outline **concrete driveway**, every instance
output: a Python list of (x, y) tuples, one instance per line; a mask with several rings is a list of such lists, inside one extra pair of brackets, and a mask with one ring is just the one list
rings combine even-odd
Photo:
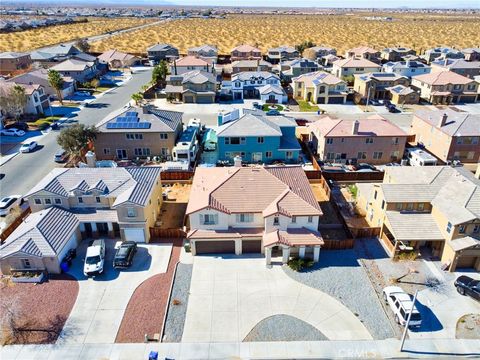
[(258, 256), (235, 256), (225, 255), (224, 257), (216, 256), (195, 256), (186, 318), (182, 342), (241, 342), (258, 322), (277, 313), (293, 316), (314, 326), (331, 340), (349, 340), (372, 339), (370, 334), (354, 314), (333, 297), (295, 281), (286, 275), (278, 264), (269, 269), (265, 266), (265, 258)]
[(106, 256), (104, 273), (94, 278), (88, 278), (83, 275), (83, 266), (88, 240), (84, 240), (77, 249), (77, 256), (69, 273), (79, 280), (79, 292), (76, 302), (59, 338), (57, 344), (70, 344), (97, 343), (108, 344), (114, 342), (127, 305), (134, 291), (143, 281), (156, 274), (166, 273), (172, 248), (172, 244), (139, 244), (132, 267), (118, 272), (113, 267), (114, 248), (119, 239), (107, 239), (106, 244)]

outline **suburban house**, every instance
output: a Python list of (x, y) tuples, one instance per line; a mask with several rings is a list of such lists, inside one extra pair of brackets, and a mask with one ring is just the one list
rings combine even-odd
[(319, 71), (298, 76), (292, 79), (293, 94), (295, 99), (299, 99), (318, 104), (343, 104), (346, 102), (347, 94), (347, 86), (346, 82), (331, 74), (325, 72)]
[[(45, 94), (49, 97), (57, 98), (57, 91), (49, 85), (48, 76), (48, 69), (39, 69), (22, 74), (8, 80), (9, 81), (14, 82), (18, 84), (31, 85), (41, 85), (44, 89)], [(63, 98), (70, 95), (74, 93), (75, 89), (75, 81), (71, 77), (63, 76), (63, 87), (61, 91), (61, 94)]]
[(186, 212), (188, 218), (190, 230), (187, 235), (193, 255), (209, 253), (234, 253), (238, 255), (246, 253), (265, 253), (266, 263), (270, 266), (272, 256), (282, 256), (282, 262), (287, 263), (292, 255), (302, 258), (311, 258), (314, 262), (319, 262), (320, 248), (324, 243), (318, 228), (319, 219), (322, 212), (314, 196), (307, 178), (301, 167), (237, 167), (198, 168), (195, 173), (190, 197)]
[(232, 66), (232, 74), (236, 74), (242, 72), (246, 72), (263, 71), (270, 72), (272, 69), (272, 64), (264, 60), (258, 59), (254, 60), (242, 60), (234, 61), (231, 66)]
[(110, 237), (120, 237), (123, 241), (149, 242), (150, 238), (149, 228), (153, 227), (160, 211), (162, 199), (162, 192), (160, 176), (161, 167), (149, 167), (105, 168), (55, 168), (24, 196), (30, 204), (32, 212), (6, 240), (0, 248), (0, 267), (3, 274), (9, 274), (15, 270), (45, 270), (51, 273), (61, 273), (60, 264), (69, 250), (76, 248), (83, 238)]
[(287, 61), (292, 60), (299, 57), (300, 55), (298, 50), (291, 46), (283, 45), (278, 47), (268, 49), (267, 56), (268, 60), (273, 64), (276, 64), (282, 61)]
[(345, 163), (349, 161), (366, 162), (372, 164), (384, 164), (392, 162), (398, 162), (403, 156), (404, 150), (408, 135), (397, 126), (377, 114), (367, 118), (355, 120), (334, 119), (327, 116), (307, 125), (310, 133), (309, 140), (311, 146), (321, 161), (332, 162), (341, 162)]
[(480, 48), (466, 48), (468, 49), (463, 49), (462, 52), (466, 61), (480, 61)]
[(318, 60), (319, 65), (323, 66), (326, 68), (332, 68), (335, 61), (340, 60), (341, 58), (335, 55), (331, 54), (324, 56)]
[(392, 62), (388, 62), (382, 65), (382, 71), (388, 73), (394, 73), (401, 76), (405, 76), (409, 78), (413, 76), (427, 74), (431, 72), (431, 67), (419, 61), (407, 60), (408, 61)]
[(217, 134), (218, 142), (218, 159), (233, 161), (236, 156), (240, 156), (242, 160), (251, 163), (271, 163), (274, 161), (280, 161), (288, 163), (297, 163), (301, 149), (300, 145), (297, 140), (295, 134), (296, 123), (294, 119), (286, 116), (265, 116), (264, 113), (247, 111), (241, 113), (238, 109), (228, 114), (219, 114)]
[(386, 88), (390, 93), (390, 101), (394, 104), (398, 105), (413, 104), (418, 104), (420, 100), (420, 94), (409, 86), (399, 85)]
[(324, 57), (328, 55), (335, 55), (337, 54), (336, 49), (324, 46), (316, 46), (314, 47), (308, 48), (304, 50), (302, 56), (310, 60), (313, 60), (318, 62)]
[(93, 142), (95, 150), (96, 158), (100, 160), (119, 160), (152, 157), (157, 156), (164, 160), (171, 160), (172, 150), (183, 129), (182, 120), (183, 113), (174, 111), (163, 110), (151, 107), (144, 107), (143, 109), (135, 108), (130, 108), (115, 116), (102, 121), (96, 125), (98, 132)]
[(97, 57), (100, 63), (108, 64), (109, 68), (124, 68), (129, 67), (136, 64), (140, 62), (140, 58), (136, 56), (113, 49), (114, 50), (109, 50), (103, 53)]
[(166, 79), (167, 83), (165, 90), (168, 97), (171, 97), (186, 103), (211, 103), (215, 102), (217, 86), (216, 76), (210, 72), (195, 70), (178, 75), (168, 75)]
[(42, 50), (32, 52), (30, 55), (33, 62), (45, 63), (49, 63), (58, 62), (66, 60), (70, 58), (74, 55), (82, 53), (81, 51), (72, 44), (60, 44), (51, 47), (40, 49)]
[(157, 44), (147, 48), (148, 59), (154, 63), (157, 63), (163, 60), (170, 61), (179, 57), (178, 49), (168, 44)]
[(6, 75), (15, 74), (19, 72), (27, 69), (31, 66), (32, 62), (30, 54), (26, 53), (10, 52), (2, 52), (0, 55), (0, 75)]
[(416, 141), (421, 144), (431, 153), (445, 163), (450, 161), (457, 160), (467, 163), (478, 163), (480, 160), (480, 115), (471, 114), (464, 112), (459, 112), (449, 108), (441, 110), (425, 110), (415, 111), (411, 127), (411, 134), (416, 134)]
[(463, 59), (445, 59), (443, 60), (436, 60), (431, 63), (432, 72), (451, 71), (468, 78), (473, 79), (480, 74), (480, 61), (467, 61)]
[(345, 56), (345, 58), (364, 59), (377, 63), (380, 63), (381, 53), (377, 50), (367, 46), (361, 46), (359, 47), (353, 48), (346, 51)]
[(357, 208), (365, 210), (366, 220), (372, 227), (379, 227), (381, 243), (391, 257), (403, 252), (423, 250), (431, 254), (431, 256), (440, 258), (443, 266), (450, 271), (467, 268), (480, 271), (480, 213), (478, 205), (480, 201), (480, 181), (470, 172), (462, 167), (437, 166), (419, 167), (386, 167), (383, 183), (357, 183)]
[(355, 74), (354, 91), (363, 99), (386, 99), (390, 97), (390, 91), (386, 88), (398, 85), (409, 86), (409, 79), (406, 77), (394, 73), (376, 72), (374, 73)]
[(403, 61), (405, 57), (405, 56), (412, 55), (416, 56), (416, 51), (412, 49), (404, 47), (396, 47), (394, 48), (386, 48), (381, 51), (381, 59), (386, 60), (390, 62), (396, 62)]
[(250, 45), (242, 45), (235, 47), (231, 52), (231, 61), (244, 60), (258, 59), (262, 60), (262, 55), (260, 50), (257, 48)]
[(194, 56), (188, 56), (173, 60), (170, 66), (170, 74), (175, 75), (181, 75), (191, 71), (214, 72), (214, 66), (201, 58), (198, 58)]
[(288, 97), (284, 89), (280, 86), (267, 84), (263, 86), (258, 89), (260, 98), (263, 102), (267, 103), (278, 104), (286, 104), (288, 101)]
[(424, 54), (419, 56), (423, 59), (428, 63), (430, 63), (435, 60), (454, 59), (459, 59), (464, 58), (464, 54), (459, 50), (447, 47), (436, 47), (438, 48), (434, 48), (426, 50)]
[[(48, 96), (45, 94), (43, 86), (38, 84), (31, 85), (19, 84), (11, 81), (9, 82), (0, 79), (0, 98), (11, 92), (16, 84), (24, 88), (27, 100), (24, 109), (22, 110), (22, 114), (35, 115), (40, 116), (38, 115), (48, 114), (48, 110), (50, 107), (50, 102)], [(17, 114), (9, 114), (14, 116)]]
[(96, 65), (94, 62), (86, 62), (81, 60), (73, 59), (68, 59), (50, 68), (50, 69), (58, 71), (62, 76), (67, 76), (71, 78), (80, 83), (84, 82), (89, 81), (96, 77), (99, 73)]
[(259, 89), (266, 85), (270, 85), (274, 86), (279, 87), (281, 86), (280, 79), (278, 75), (269, 72), (261, 71), (256, 71), (250, 72), (243, 72), (232, 75), (231, 80), (231, 89), (234, 100), (240, 100), (245, 98), (249, 99), (256, 98), (260, 98)]
[(188, 56), (192, 56), (200, 58), (212, 64), (217, 61), (218, 54), (218, 50), (216, 46), (205, 44), (207, 45), (196, 46), (198, 47), (192, 47), (187, 50), (187, 54)]
[(332, 74), (339, 78), (342, 78), (348, 76), (352, 76), (355, 74), (361, 74), (371, 72), (381, 72), (381, 66), (367, 59), (358, 59), (353, 57), (351, 58), (343, 59), (333, 62)]
[(414, 76), (411, 83), (412, 87), (420, 90), (420, 97), (425, 100), (433, 104), (445, 104), (465, 102), (466, 103), (472, 103), (477, 101), (479, 83), (476, 81), (450, 71), (443, 71), (422, 75)]
[(292, 79), (293, 77), (297, 77), (304, 74), (315, 72), (319, 70), (319, 66), (317, 62), (304, 58), (295, 59), (290, 61), (282, 62), (281, 65), (281, 72), (284, 77), (288, 79)]

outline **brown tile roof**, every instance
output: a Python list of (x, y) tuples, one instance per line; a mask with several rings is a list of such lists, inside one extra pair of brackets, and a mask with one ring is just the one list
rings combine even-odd
[(232, 48), (232, 53), (233, 51), (244, 52), (261, 52), (260, 49), (257, 48), (250, 45), (245, 44), (237, 46), (233, 50)]
[(285, 231), (283, 230), (278, 230), (268, 233), (263, 236), (263, 245), (264, 247), (278, 244), (282, 244), (290, 246), (302, 246), (323, 245), (324, 243), (323, 239), (320, 232), (314, 232), (305, 228), (290, 228)]
[(210, 64), (206, 61), (200, 58), (198, 58), (194, 56), (186, 56), (179, 59), (175, 60), (176, 66), (181, 66), (179, 67), (186, 66), (206, 66)]

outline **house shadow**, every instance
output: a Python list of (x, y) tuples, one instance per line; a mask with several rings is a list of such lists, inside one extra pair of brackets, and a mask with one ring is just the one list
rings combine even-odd
[(50, 109), (52, 111), (47, 111), (46, 114), (48, 116), (69, 116), (73, 113), (77, 112), (81, 110), (79, 107), (74, 106), (72, 107), (68, 106), (64, 106), (60, 105), (62, 106), (51, 106)]
[(361, 238), (355, 240), (355, 251), (358, 255), (361, 258), (369, 260), (387, 259), (391, 257), (389, 256), (380, 242), (381, 240), (375, 236), (371, 238)]
[(422, 304), (417, 298), (415, 305), (420, 313), (422, 318), (422, 322), (420, 327), (416, 328), (410, 328), (409, 330), (414, 333), (431, 332), (441, 331), (444, 328), (440, 321), (430, 308)]

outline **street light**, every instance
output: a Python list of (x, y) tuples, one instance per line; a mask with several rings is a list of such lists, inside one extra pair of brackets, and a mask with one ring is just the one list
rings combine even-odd
[(419, 290), (416, 290), (414, 297), (412, 306), (409, 312), (406, 324), (405, 323), (405, 328), (403, 333), (401, 341), (400, 352), (402, 352), (404, 344), (408, 330), (409, 325), (412, 313), (415, 306), (416, 301)]

